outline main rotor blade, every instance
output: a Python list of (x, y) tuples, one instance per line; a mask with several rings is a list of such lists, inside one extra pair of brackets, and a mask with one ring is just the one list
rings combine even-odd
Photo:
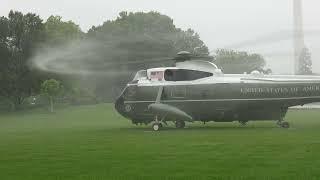
[[(224, 46), (225, 49), (235, 49), (247, 47), (251, 47), (253, 46), (270, 44), (279, 42), (292, 39), (296, 36), (295, 35), (294, 31), (278, 31), (280, 32), (275, 32), (262, 35), (253, 39), (251, 39), (236, 43)], [(320, 30), (305, 30), (303, 34), (306, 37), (312, 37), (319, 36), (320, 38)]]

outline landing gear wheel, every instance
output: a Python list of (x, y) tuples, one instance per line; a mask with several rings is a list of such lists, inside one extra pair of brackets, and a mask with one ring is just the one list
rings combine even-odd
[(152, 126), (153, 130), (155, 131), (159, 131), (161, 129), (162, 125), (161, 123), (154, 123)]
[(176, 124), (176, 128), (183, 129), (185, 126), (185, 122), (183, 121), (176, 121), (175, 126)]
[(286, 129), (290, 127), (290, 124), (287, 122), (282, 122), (281, 125), (282, 128), (286, 128)]

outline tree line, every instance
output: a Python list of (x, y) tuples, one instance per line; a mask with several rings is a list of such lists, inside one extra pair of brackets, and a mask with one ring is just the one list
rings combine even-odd
[[(103, 64), (111, 62), (131, 62), (145, 60), (145, 62), (126, 67), (129, 72), (135, 71), (141, 68), (146, 68), (149, 60), (164, 57), (174, 57), (178, 51), (187, 51), (198, 54), (205, 55), (209, 55), (209, 49), (201, 39), (199, 34), (191, 29), (183, 30), (175, 26), (171, 18), (156, 12), (139, 12), (135, 13), (121, 12), (115, 20), (109, 20), (98, 26), (93, 26), (87, 32), (83, 32), (79, 26), (71, 21), (63, 21), (61, 16), (50, 16), (45, 22), (39, 15), (32, 13), (23, 14), (17, 11), (10, 11), (7, 17), (0, 17), (0, 99), (2, 103), (6, 103), (11, 105), (12, 110), (18, 110), (28, 97), (41, 94), (45, 94), (48, 98), (51, 105), (53, 105), (54, 97), (61, 95), (69, 98), (71, 102), (76, 102), (80, 96), (90, 97), (95, 102), (110, 100), (110, 95), (115, 87), (119, 87), (128, 81), (128, 74), (111, 77), (106, 76), (100, 77), (80, 77), (87, 82), (85, 86), (79, 84), (79, 78), (71, 75), (65, 75), (53, 72), (44, 71), (32, 65), (32, 59), (38, 50), (62, 47), (72, 42), (78, 42), (78, 44), (85, 42), (93, 42), (96, 44), (88, 49), (81, 49), (81, 53), (86, 53), (86, 61), (91, 62), (90, 67), (103, 69)], [(265, 60), (261, 55), (235, 51), (231, 50), (221, 49), (216, 51), (215, 56), (215, 63), (223, 68), (225, 73), (237, 73), (250, 72), (254, 70), (258, 70), (265, 71)], [(76, 63), (81, 56), (74, 56), (74, 60)], [(158, 65), (164, 65), (166, 62), (158, 62)], [(74, 68), (78, 68), (75, 64)]]

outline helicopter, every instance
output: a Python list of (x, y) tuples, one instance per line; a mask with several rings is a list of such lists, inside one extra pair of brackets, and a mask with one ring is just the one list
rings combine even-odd
[(158, 131), (169, 122), (174, 122), (177, 128), (184, 128), (187, 122), (194, 122), (199, 121), (205, 123), (212, 121), (215, 122), (231, 122), (238, 121), (241, 125), (245, 125), (250, 121), (260, 121), (265, 120), (276, 121), (278, 126), (284, 128), (289, 128), (290, 124), (284, 120), (289, 107), (308, 104), (315, 102), (320, 102), (320, 76), (284, 75), (267, 75), (257, 71), (241, 74), (224, 74), (212, 61), (211, 56), (195, 56), (188, 52), (182, 51), (174, 58), (175, 66), (169, 67), (161, 67), (138, 71), (132, 81), (128, 83), (116, 100), (115, 103), (115, 108), (119, 114), (126, 118), (131, 120), (134, 124), (152, 124), (153, 131)]

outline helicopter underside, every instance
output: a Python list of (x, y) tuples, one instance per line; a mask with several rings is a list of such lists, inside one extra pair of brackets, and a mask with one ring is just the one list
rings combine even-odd
[[(271, 120), (275, 121), (279, 120), (284, 117), (289, 107), (285, 107), (277, 102), (272, 103), (264, 104), (264, 106), (256, 106), (256, 104), (260, 102), (251, 103), (245, 102), (240, 103), (238, 102), (231, 101), (227, 102), (186, 102), (166, 103), (171, 106), (177, 107), (192, 116), (192, 121), (212, 122), (229, 122), (238, 121), (245, 122), (250, 121), (267, 120)], [(148, 111), (148, 107), (150, 103), (135, 103), (131, 102), (124, 105), (124, 110), (127, 118), (131, 119), (133, 123), (143, 123), (148, 124), (154, 121), (154, 114)], [(178, 118), (168, 116), (170, 117), (162, 117), (167, 121), (176, 121)]]
[[(263, 98), (255, 97), (257, 98), (245, 99), (212, 99), (194, 100), (188, 99), (162, 100), (161, 103), (173, 107), (177, 108), (191, 116), (193, 120), (186, 120), (184, 121), (219, 122), (230, 122), (237, 121), (242, 122), (267, 120), (276, 121), (282, 121), (287, 113), (288, 108), (292, 106), (301, 105), (313, 102), (320, 101), (320, 98), (316, 99), (304, 98), (279, 98), (275, 99), (269, 98)], [(125, 117), (132, 120), (134, 124), (148, 124), (155, 121), (155, 113), (152, 113), (149, 109), (150, 104), (154, 103), (154, 101), (125, 101), (122, 97), (122, 100), (118, 100), (116, 106), (119, 112)], [(173, 116), (159, 115), (158, 118), (164, 121), (177, 121), (180, 119)]]

